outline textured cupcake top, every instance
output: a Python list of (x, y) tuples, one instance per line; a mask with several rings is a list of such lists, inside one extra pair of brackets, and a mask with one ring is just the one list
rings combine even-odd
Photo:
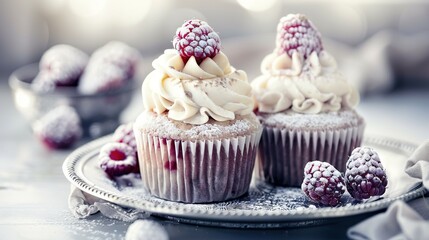
[(144, 107), (146, 111), (152, 111), (158, 114), (167, 112), (168, 118), (190, 124), (203, 124), (208, 122), (210, 118), (216, 121), (224, 121), (236, 119), (236, 115), (246, 115), (252, 112), (253, 106), (252, 91), (245, 72), (240, 70), (235, 70), (230, 64), (226, 55), (217, 50), (220, 44), (218, 40), (203, 21), (195, 20), (189, 20), (178, 31), (174, 43), (176, 49), (168, 49), (152, 63), (154, 70), (145, 79), (142, 87)]
[(257, 103), (258, 111), (269, 113), (274, 113), (289, 110), (299, 113), (315, 114), (326, 112), (338, 111), (343, 108), (353, 108), (359, 101), (359, 93), (347, 81), (345, 77), (338, 71), (336, 61), (327, 51), (323, 50), (321, 43), (320, 34), (310, 21), (303, 15), (298, 14), (294, 15), (289, 15), (281, 19), (278, 28), (277, 44), (276, 49), (263, 60), (261, 66), (262, 75), (257, 78), (251, 83)]
[(139, 115), (135, 123), (135, 128), (142, 130), (143, 128), (146, 133), (163, 138), (170, 139), (203, 140), (201, 139), (210, 140), (232, 138), (249, 135), (261, 127), (258, 118), (253, 113), (243, 116), (237, 116), (237, 118), (233, 120), (219, 122), (211, 119), (205, 124), (201, 125), (192, 125), (177, 121), (173, 121), (165, 116), (165, 114), (158, 114), (151, 112), (144, 112)]
[(260, 114), (259, 117), (263, 124), (267, 126), (278, 128), (292, 129), (304, 131), (312, 131), (319, 130), (323, 131), (330, 130), (337, 130), (341, 128), (346, 129), (352, 127), (356, 127), (364, 123), (363, 118), (358, 115), (354, 110), (342, 110), (335, 112), (326, 112), (315, 115), (316, 114), (301, 114), (291, 111), (286, 112), (286, 114), (282, 113), (266, 114)]

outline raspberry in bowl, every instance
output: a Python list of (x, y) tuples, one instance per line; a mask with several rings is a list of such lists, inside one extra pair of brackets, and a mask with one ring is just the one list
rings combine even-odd
[[(89, 56), (80, 50), (68, 45), (56, 45), (45, 52), (38, 64), (31, 64), (20, 68), (13, 72), (9, 79), (9, 84), (13, 91), (15, 105), (20, 113), (32, 124), (41, 118), (51, 110), (61, 105), (67, 105), (75, 109), (80, 119), (84, 136), (97, 137), (113, 131), (119, 124), (119, 114), (127, 107), (131, 100), (133, 91), (137, 88), (135, 73), (140, 60), (138, 51), (124, 44), (115, 43), (109, 43), (95, 52), (102, 52), (95, 57)], [(85, 88), (85, 91), (81, 89), (83, 84), (92, 86)], [(103, 55), (100, 61), (98, 55)]]
[(262, 130), (259, 121), (252, 111), (253, 103), (250, 85), (245, 72), (232, 67), (227, 57), (220, 49), (221, 43), (218, 35), (206, 22), (196, 19), (192, 19), (185, 22), (177, 31), (173, 43), (174, 49), (168, 49), (159, 57), (153, 61), (154, 70), (144, 80), (142, 90), (144, 110), (135, 121), (134, 127), (142, 179), (144, 187), (154, 196), (168, 200), (189, 203), (203, 203), (224, 201), (242, 196), (248, 191), (254, 166), (256, 152)]
[(32, 83), (32, 88), (38, 92), (48, 92), (57, 87), (70, 86), (77, 86), (79, 79), (85, 68), (88, 62), (89, 56), (78, 49), (68, 45), (60, 44), (62, 45), (56, 45), (52, 47), (43, 54), (39, 64), (39, 72)]
[(87, 66), (81, 77), (77, 90), (83, 94), (94, 94), (116, 89), (127, 84), (134, 76), (136, 71), (137, 66), (141, 57), (138, 51), (121, 42), (114, 41), (109, 43), (98, 49), (92, 54)]

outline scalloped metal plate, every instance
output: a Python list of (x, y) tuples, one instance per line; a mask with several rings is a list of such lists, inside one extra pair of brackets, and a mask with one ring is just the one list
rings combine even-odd
[[(213, 226), (230, 227), (291, 227), (313, 225), (323, 223), (331, 219), (356, 215), (384, 209), (397, 200), (407, 201), (424, 195), (426, 191), (424, 187), (420, 186), (405, 194), (391, 198), (382, 198), (375, 201), (356, 203), (348, 196), (343, 197), (341, 207), (318, 207), (313, 205), (305, 199), (299, 189), (275, 187), (268, 185), (256, 180), (253, 182), (248, 195), (239, 199), (222, 203), (204, 204), (187, 204), (168, 201), (153, 197), (137, 186), (127, 188), (127, 183), (122, 185), (107, 178), (96, 165), (96, 158), (100, 147), (111, 139), (111, 135), (95, 140), (77, 149), (68, 156), (63, 165), (63, 171), (67, 179), (78, 188), (92, 195), (110, 202), (127, 207), (140, 209), (156, 215), (182, 222)], [(368, 137), (364, 139), (365, 144), (382, 150), (393, 156), (405, 158), (415, 150), (416, 145), (397, 140), (380, 137)], [(139, 179), (133, 179), (133, 185), (138, 185)], [(129, 181), (124, 179), (125, 183)]]

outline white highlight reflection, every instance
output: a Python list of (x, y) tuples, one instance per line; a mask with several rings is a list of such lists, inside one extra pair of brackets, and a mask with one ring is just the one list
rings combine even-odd
[(136, 24), (140, 22), (145, 18), (149, 11), (151, 7), (153, 0), (112, 0), (108, 3), (109, 7), (108, 11), (110, 15), (112, 21), (122, 25), (132, 25)]
[(93, 17), (99, 14), (105, 8), (106, 4), (106, 0), (69, 0), (69, 5), (73, 13), (78, 16), (83, 17)]
[(92, 18), (97, 21), (102, 23), (109, 24), (129, 25), (133, 25), (137, 24), (143, 20), (148, 14), (154, 0), (69, 0), (69, 5), (72, 12), (79, 17), (84, 18)]
[(258, 12), (265, 11), (273, 7), (277, 0), (262, 0), (264, 1), (258, 0), (237, 0), (238, 4), (247, 10), (255, 12)]

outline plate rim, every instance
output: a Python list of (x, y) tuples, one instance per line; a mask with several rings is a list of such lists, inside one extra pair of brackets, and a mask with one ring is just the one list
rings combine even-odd
[[(380, 200), (349, 206), (319, 208), (313, 209), (309, 208), (303, 209), (267, 211), (265, 210), (249, 210), (241, 209), (234, 211), (223, 211), (219, 209), (213, 209), (203, 210), (200, 208), (193, 208), (193, 204), (179, 203), (174, 207), (164, 205), (147, 201), (138, 201), (133, 198), (106, 190), (100, 188), (83, 180), (76, 172), (76, 167), (83, 157), (94, 151), (110, 140), (112, 135), (110, 134), (89, 142), (70, 153), (62, 165), (63, 172), (66, 178), (75, 186), (83, 191), (101, 199), (126, 207), (135, 208), (160, 216), (166, 216), (207, 221), (236, 222), (257, 223), (280, 222), (285, 222), (303, 220), (326, 219), (358, 215), (387, 208), (393, 202), (399, 200), (407, 201), (424, 195), (427, 191), (422, 184), (409, 192), (393, 198), (385, 198)], [(403, 154), (409, 155), (417, 148), (416, 144), (397, 139), (380, 136), (374, 136), (365, 136), (364, 141), (369, 142), (375, 145), (380, 145), (384, 147), (397, 150)], [(167, 201), (161, 199), (159, 201)]]

